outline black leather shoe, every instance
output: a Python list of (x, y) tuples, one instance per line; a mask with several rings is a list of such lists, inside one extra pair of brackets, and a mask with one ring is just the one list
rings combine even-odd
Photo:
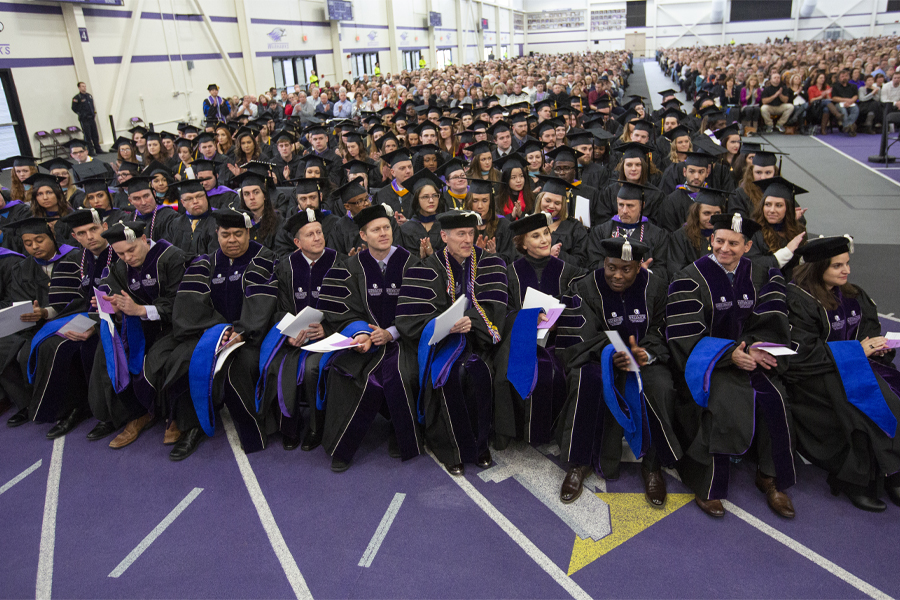
[(663, 506), (666, 500), (667, 494), (666, 484), (662, 474), (661, 470), (654, 470), (652, 471), (642, 467), (641, 473), (645, 489), (645, 494), (649, 502), (655, 506)]
[(28, 421), (28, 410), (29, 409), (25, 408), (20, 410), (11, 417), (7, 422), (7, 427), (17, 427), (22, 425)]
[(300, 447), (301, 443), (301, 439), (299, 436), (297, 437), (282, 436), (282, 445), (285, 451), (292, 451)]
[(331, 465), (331, 470), (336, 473), (340, 473), (346, 471), (350, 468), (350, 463), (342, 460), (336, 457), (333, 457)]
[(560, 490), (560, 499), (563, 503), (568, 504), (575, 502), (580, 496), (583, 490), (583, 481), (591, 474), (591, 466), (577, 465), (570, 468), (567, 473)]
[(869, 494), (865, 488), (845, 483), (829, 475), (827, 482), (828, 482), (831, 494), (837, 497), (842, 491), (848, 498), (855, 507), (861, 510), (878, 513), (886, 511), (886, 506), (884, 502), (877, 498)]
[(86, 410), (78, 408), (73, 410), (70, 414), (61, 420), (45, 434), (48, 439), (54, 440), (65, 435), (76, 427), (88, 417), (90, 413)]
[(101, 422), (103, 421), (97, 423), (97, 424), (86, 436), (89, 441), (97, 441), (107, 437), (118, 429), (110, 422)]
[(392, 426), (389, 433), (388, 444), (388, 453), (391, 458), (397, 459), (401, 458), (401, 453), (395, 430), (394, 430)]
[(454, 465), (445, 465), (446, 470), (453, 476), (464, 476), (464, 465), (461, 463)]
[(174, 446), (169, 456), (170, 460), (175, 461), (181, 461), (185, 459), (195, 452), (200, 445), (207, 437), (200, 427), (196, 427), (184, 433), (183, 433), (179, 440)]
[(322, 435), (321, 433), (308, 430), (304, 437), (300, 449), (305, 452), (311, 451), (321, 445), (322, 439)]
[(484, 469), (489, 468), (492, 464), (492, 458), (490, 452), (486, 450), (486, 452), (477, 458), (476, 464), (479, 468)]

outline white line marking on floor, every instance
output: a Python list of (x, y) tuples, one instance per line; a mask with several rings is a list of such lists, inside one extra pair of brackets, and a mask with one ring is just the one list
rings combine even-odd
[(40, 467), (42, 464), (42, 460), (43, 459), (39, 460), (31, 466), (8, 482), (1, 487), (0, 488), (0, 495), (7, 491), (25, 478)]
[(808, 136), (821, 144), (831, 149), (879, 176), (895, 185), (900, 186), (900, 182), (893, 179), (849, 155), (830, 144), (819, 139), (815, 136)]
[(225, 409), (220, 413), (229, 443), (238, 465), (240, 472), (270, 543), (292, 588), (296, 598), (312, 600), (313, 597), (297, 564), (285, 541), (248, 459), (241, 447), (237, 432), (229, 412)]
[(56, 524), (62, 461), (64, 448), (65, 436), (54, 440), (50, 466), (49, 470), (39, 551), (39, 558), (36, 583), (36, 600), (47, 600), (51, 599), (52, 587)]
[(121, 576), (175, 520), (199, 495), (203, 490), (203, 488), (194, 488), (134, 549), (119, 564), (107, 577), (116, 578)]
[(883, 314), (879, 313), (879, 317), (885, 318), (893, 321), (900, 322), (900, 318), (894, 316), (893, 317), (894, 313)]
[(734, 515), (773, 539), (781, 543), (860, 591), (873, 598), (880, 600), (890, 600), (892, 597), (876, 588), (790, 537), (765, 523), (756, 517), (726, 500), (721, 500), (724, 507)]
[(406, 496), (404, 493), (396, 493), (393, 498), (377, 529), (359, 562), (358, 566), (367, 568), (370, 567), (396, 516)]
[(434, 454), (428, 449), (429, 454), (439, 466), (444, 473), (449, 477), (508, 535), (524, 550), (529, 557), (533, 560), (574, 598), (581, 600), (590, 600), (591, 596), (586, 592), (546, 555), (476, 489), (465, 477), (457, 477), (449, 474)]

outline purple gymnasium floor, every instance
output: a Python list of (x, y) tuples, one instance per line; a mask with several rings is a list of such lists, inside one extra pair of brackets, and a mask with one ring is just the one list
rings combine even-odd
[[(868, 157), (879, 155), (881, 136), (870, 134), (860, 134), (855, 137), (850, 137), (843, 134), (829, 134), (822, 136), (816, 136), (819, 141), (824, 142), (854, 159), (875, 170), (879, 173), (895, 181), (900, 182), (900, 162), (888, 163), (889, 164), (868, 162)], [(896, 159), (900, 159), (900, 142), (889, 149), (889, 154)], [(897, 139), (897, 132), (889, 134), (892, 138)]]
[[(618, 481), (589, 480), (594, 488), (565, 510), (555, 497), (564, 474), (550, 448), (513, 447), (495, 455), (495, 466), (482, 473), (470, 465), (464, 480), (453, 479), (427, 454), (403, 464), (386, 456), (386, 422), (379, 420), (347, 473), (333, 474), (323, 450), (284, 452), (276, 436), (265, 451), (248, 456), (243, 474), (219, 418), (217, 434), (182, 464), (168, 461), (159, 424), (122, 451), (85, 440), (91, 421), (54, 443), (44, 439), (47, 424), (0, 430), (0, 509), (7, 517), (0, 531), (0, 597), (115, 598), (385, 598), (771, 598), (886, 598), (899, 595), (900, 509), (891, 504), (883, 514), (864, 513), (828, 493), (823, 471), (798, 461), (799, 481), (790, 492), (799, 516), (790, 522), (771, 513), (753, 483), (754, 466), (747, 461), (733, 466), (729, 513), (722, 521), (703, 515), (681, 483), (667, 474), (670, 496), (665, 510), (650, 507), (643, 498), (638, 464), (626, 462)], [(401, 501), (393, 521), (380, 528), (386, 512)], [(900, 331), (900, 322), (883, 319), (886, 330)], [(158, 533), (149, 544), (140, 545), (155, 529)], [(580, 540), (575, 531), (598, 538)], [(381, 546), (371, 540), (383, 532)]]

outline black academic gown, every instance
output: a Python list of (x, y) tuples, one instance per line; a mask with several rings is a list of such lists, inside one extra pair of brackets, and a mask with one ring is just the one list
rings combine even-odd
[[(321, 433), (324, 425), (324, 412), (317, 410), (316, 398), (319, 375), (319, 362), (323, 355), (319, 353), (310, 353), (293, 346), (280, 335), (275, 345), (262, 362), (266, 367), (257, 387), (257, 395), (260, 402), (259, 417), (269, 433), (279, 429), (286, 438), (297, 438), (305, 425), (300, 406), (309, 406), (309, 431)], [(342, 261), (333, 249), (327, 248), (311, 269), (308, 261), (300, 250), (296, 250), (278, 262), (275, 272), (277, 283), (277, 309), (273, 321), (277, 323), (287, 314), (298, 315), (306, 306), (318, 309), (324, 277), (333, 268), (342, 266)]]
[(280, 231), (282, 231), (283, 217), (278, 211), (275, 211), (276, 222), (272, 230), (264, 235), (261, 233), (259, 224), (254, 224), (250, 231), (250, 237), (252, 241), (256, 241), (274, 252), (276, 248), (276, 240)]
[(848, 399), (842, 373), (838, 368), (830, 343), (854, 344), (866, 338), (882, 335), (876, 305), (863, 290), (854, 285), (857, 295), (854, 299), (837, 291), (838, 309), (828, 310), (809, 293), (792, 282), (787, 289), (792, 348), (799, 354), (790, 357), (789, 367), (784, 376), (791, 399), (798, 449), (802, 455), (840, 481), (861, 487), (868, 487), (880, 476), (900, 472), (900, 441), (896, 429), (896, 419), (900, 417), (900, 374), (893, 365), (894, 349), (884, 356), (865, 359), (861, 346), (857, 351), (860, 355), (860, 368), (869, 367), (880, 392), (877, 398), (866, 398), (879, 402), (894, 419), (893, 428), (885, 429)]
[(555, 333), (550, 333), (545, 345), (526, 349), (536, 352), (537, 375), (530, 393), (523, 397), (510, 380), (508, 373), (510, 366), (533, 359), (529, 356), (523, 361), (521, 352), (527, 350), (514, 345), (512, 333), (514, 326), (537, 333), (537, 322), (517, 322), (527, 289), (531, 287), (560, 300), (569, 288), (571, 283), (585, 274), (586, 270), (551, 256), (541, 259), (526, 256), (518, 259), (506, 268), (509, 288), (509, 311), (506, 317), (503, 338), (495, 359), (494, 398), (494, 416), (495, 444), (500, 446), (509, 439), (525, 440), (535, 446), (551, 442), (553, 428), (565, 400), (565, 373), (560, 360), (556, 355)]
[[(681, 404), (679, 417), (685, 454), (678, 466), (682, 479), (695, 493), (704, 498), (719, 499), (727, 497), (729, 456), (742, 456), (754, 445), (759, 461), (759, 469), (769, 476), (775, 476), (777, 488), (782, 491), (794, 484), (796, 477), (790, 428), (791, 413), (779, 375), (787, 363), (782, 357), (776, 370), (743, 371), (732, 364), (731, 353), (742, 341), (749, 345), (758, 342), (786, 344), (790, 341), (784, 280), (777, 268), (768, 271), (751, 263), (746, 257), (741, 258), (732, 283), (711, 255), (699, 259), (681, 271), (669, 286), (666, 334), (677, 372), (684, 373), (687, 381), (702, 381), (709, 376), (708, 399), (704, 401), (700, 390)], [(712, 366), (711, 375), (704, 375)]]
[(561, 243), (559, 259), (574, 266), (586, 268), (588, 263), (587, 251), (588, 243), (588, 229), (572, 218), (562, 221), (556, 229), (551, 231), (551, 240), (553, 245)]
[[(275, 245), (274, 250), (279, 260), (283, 259), (297, 250), (293, 240), (293, 236), (281, 226), (275, 236)], [(322, 210), (319, 222), (321, 225), (326, 242), (326, 247), (333, 248), (329, 243), (333, 230), (341, 218), (326, 210)], [(285, 221), (289, 220), (297, 211), (295, 206), (294, 212), (286, 213)]]
[[(500, 256), (506, 263), (511, 263), (520, 256), (515, 248), (509, 219), (498, 217), (498, 225), (494, 233), (494, 237), (496, 244), (496, 254)], [(478, 236), (484, 234), (486, 226), (476, 231), (476, 241)]]
[[(279, 153), (272, 161), (274, 165), (274, 170), (276, 178), (276, 183), (280, 185), (285, 181), (296, 177), (301, 174), (297, 171), (303, 163), (303, 160), (300, 156), (292, 155), (291, 160), (285, 161)], [(284, 172), (285, 167), (289, 168), (289, 173), (287, 177), (285, 177)]]
[[(488, 255), (476, 247), (474, 257), (467, 258), (463, 266), (450, 256), (436, 253), (424, 260), (421, 266), (409, 268), (405, 275), (397, 309), (396, 325), (403, 338), (419, 340), (419, 351), (427, 353), (429, 359), (420, 368), (424, 370), (425, 380), (420, 392), (417, 406), (419, 421), (425, 428), (425, 438), (429, 447), (444, 465), (474, 462), (488, 451), (492, 404), (491, 373), (492, 357), (501, 339), (500, 334), (507, 308), (506, 264), (500, 257)], [(448, 336), (433, 348), (426, 348), (430, 337), (425, 330), (430, 321), (448, 309), (455, 300), (465, 294), (469, 304), (464, 316), (471, 318), (472, 328), (468, 333)], [(448, 368), (446, 379), (433, 380), (431, 370), (445, 364)], [(445, 260), (449, 262), (454, 281), (453, 294), (448, 294), (448, 274)], [(470, 277), (474, 266), (477, 276), (469, 289)], [(434, 363), (436, 352), (442, 360), (439, 365)], [(477, 301), (481, 311), (472, 301)]]
[[(258, 419), (255, 403), (255, 391), (259, 368), (260, 344), (271, 327), (277, 301), (276, 287), (273, 279), (274, 253), (256, 242), (251, 241), (248, 250), (237, 259), (228, 259), (221, 250), (196, 258), (185, 272), (173, 309), (173, 333), (179, 344), (169, 357), (165, 367), (167, 375), (164, 385), (169, 405), (180, 431), (187, 431), (201, 425), (197, 410), (212, 414), (223, 401), (233, 418), (243, 448), (247, 453), (263, 449), (266, 444), (266, 433)], [(232, 353), (212, 383), (212, 397), (192, 399), (188, 386), (188, 374), (193, 353), (204, 333), (211, 327), (225, 323), (244, 338), (245, 344)], [(210, 419), (209, 424), (214, 428), (214, 420)]]
[[(165, 366), (170, 355), (178, 344), (172, 332), (172, 315), (177, 291), (184, 275), (188, 257), (184, 251), (164, 240), (153, 244), (141, 266), (135, 269), (122, 262), (117, 262), (103, 282), (103, 291), (114, 294), (126, 294), (137, 304), (155, 309), (158, 319), (144, 319), (119, 315), (115, 323), (118, 339), (131, 339), (130, 327), (139, 327), (144, 340), (140, 373), (131, 373), (126, 381), (108, 372), (106, 348), (102, 343), (97, 346), (90, 382), (89, 400), (92, 413), (99, 421), (112, 423), (116, 428), (147, 413), (170, 417), (162, 411), (161, 392), (166, 376)], [(120, 357), (137, 359), (136, 348), (125, 347)]]
[[(636, 434), (628, 442), (637, 458), (648, 453), (652, 471), (658, 469), (659, 463), (670, 466), (683, 454), (673, 430), (674, 413), (677, 398), (669, 365), (670, 355), (665, 340), (666, 282), (641, 269), (631, 287), (621, 293), (613, 291), (608, 285), (602, 268), (594, 271), (573, 285), (557, 330), (557, 346), (564, 361), (568, 378), (567, 400), (560, 416), (557, 438), (561, 451), (561, 459), (573, 465), (590, 465), (605, 479), (617, 479), (622, 455), (622, 437), (627, 428)], [(643, 392), (629, 397), (626, 379), (636, 377), (614, 368), (603, 360), (603, 351), (611, 344), (604, 331), (617, 331), (627, 345), (632, 335), (654, 360), (640, 369)], [(608, 405), (620, 406), (621, 399), (604, 397), (603, 388), (604, 376), (608, 377), (629, 404), (630, 415), (611, 411)]]
[(669, 236), (669, 241), (668, 270), (672, 278), (684, 268), (698, 259), (711, 253), (712, 252), (711, 241), (711, 235), (714, 230), (706, 230), (702, 233), (702, 244), (700, 249), (697, 249), (687, 236), (684, 226)]
[[(793, 270), (793, 261), (790, 260), (793, 256), (792, 252), (788, 257), (783, 269), (774, 253), (780, 249), (773, 250), (766, 241), (761, 230), (754, 234), (751, 240), (753, 243), (746, 256), (754, 263), (759, 265), (767, 269), (774, 268), (781, 269), (786, 280), (790, 280)], [(782, 238), (781, 243), (785, 245), (791, 240)], [(779, 237), (782, 235), (778, 233)]]
[(12, 288), (12, 284), (14, 276), (20, 262), (25, 258), (22, 254), (0, 247), (0, 309), (4, 309), (9, 307), (13, 304)]
[(604, 165), (596, 163), (590, 163), (582, 167), (581, 180), (586, 186), (589, 186), (601, 191), (608, 184), (610, 177), (609, 169)]
[[(21, 201), (15, 201), (7, 202), (0, 210), (0, 227), (28, 217), (31, 213), (29, 206)], [(0, 247), (24, 254), (25, 250), (20, 236), (16, 235), (10, 230), (0, 230)]]
[[(192, 257), (215, 252), (219, 247), (217, 235), (217, 227), (215, 221), (212, 217), (212, 210), (208, 211), (196, 217), (186, 214), (179, 215), (173, 223), (171, 228), (172, 234), (171, 242), (180, 248), (183, 252)], [(196, 221), (196, 227), (192, 226)]]
[(154, 211), (145, 215), (134, 213), (134, 219), (145, 223), (144, 235), (149, 239), (154, 241), (175, 239), (175, 232), (174, 225), (180, 214), (174, 209), (164, 206), (157, 206)]
[(207, 195), (210, 207), (217, 209), (229, 207), (237, 210), (240, 209), (241, 203), (238, 195), (233, 189), (220, 185), (208, 191)]
[(431, 229), (427, 231), (420, 220), (420, 216), (414, 216), (395, 230), (394, 239), (395, 244), (404, 248), (416, 257), (420, 256), (420, 241), (425, 238), (429, 239), (432, 249), (436, 252), (442, 252), (445, 246), (441, 236), (441, 227), (440, 222), (436, 220), (432, 221)]
[[(375, 346), (366, 354), (345, 350), (334, 355), (326, 372), (327, 389), (323, 446), (331, 456), (350, 463), (379, 411), (390, 418), (403, 460), (417, 456), (424, 447), (416, 411), (418, 392), (418, 339), (399, 336), (396, 340), (381, 346)], [(396, 246), (383, 273), (377, 260), (366, 250), (347, 260), (344, 268), (331, 269), (324, 283), (318, 308), (324, 312), (329, 331), (344, 332), (349, 335), (367, 330), (369, 324), (388, 330), (394, 326), (398, 302), (405, 274), (419, 263), (417, 255)]]
[(587, 253), (590, 268), (594, 269), (601, 268), (607, 253), (600, 243), (605, 239), (624, 236), (647, 244), (650, 248), (649, 256), (653, 261), (649, 268), (652, 273), (664, 280), (669, 279), (670, 272), (668, 268), (669, 242), (670, 233), (654, 225), (644, 218), (640, 224), (626, 225), (620, 222), (617, 216), (612, 219), (591, 230), (588, 239), (588, 248)]
[(686, 222), (688, 213), (691, 207), (694, 202), (692, 194), (696, 196), (696, 192), (685, 186), (678, 186), (675, 190), (668, 195), (657, 212), (656, 224), (662, 228), (670, 232), (678, 231)]
[[(618, 212), (617, 195), (622, 185), (615, 180), (600, 193), (600, 201), (592, 207), (591, 216), (592, 229), (606, 222), (615, 216)], [(648, 183), (652, 189), (644, 191), (644, 203), (642, 214), (654, 224), (658, 225), (657, 221), (659, 210), (665, 199), (663, 193)]]
[(595, 224), (593, 220), (593, 213), (594, 209), (601, 201), (601, 193), (599, 189), (579, 181), (572, 185), (577, 186), (573, 189), (567, 187), (565, 200), (567, 204), (567, 216), (575, 218), (576, 201), (578, 196), (588, 199), (589, 212), (591, 213), (591, 225)]
[(373, 205), (384, 204), (388, 205), (395, 213), (400, 212), (408, 219), (413, 216), (412, 203), (412, 194), (394, 180), (378, 191), (373, 200)]

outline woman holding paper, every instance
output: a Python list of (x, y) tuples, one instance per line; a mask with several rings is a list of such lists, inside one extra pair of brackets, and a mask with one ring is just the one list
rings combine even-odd
[[(524, 440), (536, 446), (552, 441), (552, 428), (565, 401), (566, 394), (564, 369), (555, 352), (555, 333), (551, 332), (538, 343), (541, 324), (555, 319), (563, 306), (560, 301), (571, 283), (585, 274), (586, 270), (558, 259), (559, 246), (552, 244), (551, 225), (555, 224), (549, 213), (542, 212), (519, 219), (510, 226), (517, 251), (523, 256), (506, 267), (509, 290), (509, 312), (506, 318), (505, 336), (495, 359), (494, 406), (495, 447), (502, 449), (512, 439)], [(535, 306), (542, 307), (539, 315)]]
[(895, 350), (882, 335), (875, 302), (860, 288), (848, 282), (852, 241), (846, 237), (815, 238), (796, 252), (805, 261), (794, 270), (794, 280), (787, 288), (792, 347), (798, 355), (790, 357), (789, 368), (784, 377), (790, 394), (798, 451), (816, 465), (828, 471), (828, 481), (832, 494), (845, 493), (856, 508), (873, 512), (885, 511), (885, 505), (876, 495), (878, 480), (884, 476), (884, 488), (893, 503), (900, 505), (900, 440), (897, 436), (897, 420), (900, 415), (900, 374), (893, 365)]

